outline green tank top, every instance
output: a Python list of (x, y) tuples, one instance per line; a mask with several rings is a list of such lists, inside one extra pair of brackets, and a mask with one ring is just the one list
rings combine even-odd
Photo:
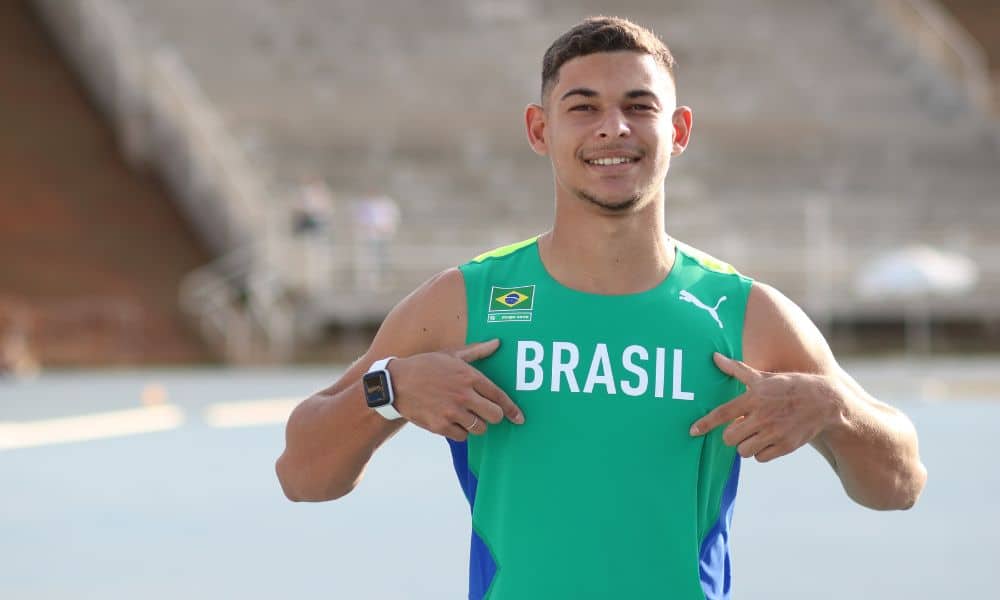
[(636, 294), (597, 295), (566, 288), (549, 275), (540, 259), (536, 238), (484, 254), (459, 267), (465, 279), (468, 308), (467, 343), (499, 338), (502, 344), (492, 356), (473, 364), (512, 397), (525, 413), (526, 423), (518, 426), (505, 421), (461, 443), (449, 440), (456, 471), (472, 510), (469, 598), (497, 600), (645, 598), (696, 599), (729, 597), (730, 578), (728, 537), (739, 469), (739, 455), (721, 440), (722, 427), (703, 437), (690, 437), (689, 428), (696, 420), (744, 391), (742, 384), (718, 370), (711, 357), (714, 351), (742, 360), (743, 318), (752, 281), (722, 262), (678, 242), (675, 263), (669, 275), (653, 289)]

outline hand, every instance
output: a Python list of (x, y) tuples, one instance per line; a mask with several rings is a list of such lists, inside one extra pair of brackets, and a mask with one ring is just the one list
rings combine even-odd
[(432, 352), (394, 360), (389, 363), (390, 374), (394, 384), (396, 397), (394, 405), (400, 414), (409, 421), (429, 431), (446, 436), (456, 441), (464, 441), (469, 433), (481, 435), (485, 433), (489, 424), (498, 424), (505, 416), (514, 424), (524, 424), (523, 414), (507, 394), (483, 374), (468, 363), (491, 355), (499, 346), (499, 340), (494, 340), (472, 344), (451, 352)]
[(790, 453), (812, 440), (821, 433), (837, 412), (837, 393), (835, 385), (827, 376), (802, 373), (772, 373), (759, 371), (743, 363), (715, 353), (714, 360), (719, 369), (745, 384), (747, 391), (712, 411), (692, 426), (690, 435), (702, 435), (725, 423), (730, 423), (723, 433), (723, 440), (727, 445), (736, 446), (739, 454), (746, 459), (754, 455), (759, 462), (766, 462)]

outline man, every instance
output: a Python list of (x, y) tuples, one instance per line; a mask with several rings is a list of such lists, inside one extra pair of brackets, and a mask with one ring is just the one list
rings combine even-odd
[(473, 512), (469, 598), (498, 600), (632, 598), (728, 598), (730, 591), (728, 533), (741, 457), (767, 462), (809, 443), (829, 461), (852, 499), (875, 509), (906, 509), (914, 504), (926, 480), (912, 423), (898, 411), (872, 398), (838, 366), (821, 334), (799, 308), (771, 287), (746, 278), (727, 265), (672, 239), (665, 232), (664, 182), (671, 157), (682, 154), (691, 134), (692, 111), (676, 104), (672, 56), (651, 32), (620, 18), (588, 18), (555, 41), (544, 57), (541, 103), (526, 109), (526, 129), (533, 150), (550, 158), (554, 174), (556, 211), (553, 229), (534, 239), (503, 248), (437, 275), (402, 301), (387, 317), (370, 348), (334, 385), (301, 403), (288, 420), (286, 449), (276, 465), (284, 491), (293, 500), (327, 500), (343, 496), (357, 485), (373, 452), (407, 422), (448, 437), (456, 470)]

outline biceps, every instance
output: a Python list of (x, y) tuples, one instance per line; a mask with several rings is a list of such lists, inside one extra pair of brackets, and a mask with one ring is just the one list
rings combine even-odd
[(744, 328), (744, 355), (747, 363), (761, 370), (775, 372), (797, 372), (832, 375), (840, 369), (827, 342), (818, 328), (801, 308), (776, 289), (765, 284), (755, 284), (749, 297)]

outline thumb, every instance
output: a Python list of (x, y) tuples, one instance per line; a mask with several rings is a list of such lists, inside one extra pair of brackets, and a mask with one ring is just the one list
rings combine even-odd
[(500, 345), (500, 340), (496, 338), (492, 340), (470, 344), (463, 347), (454, 352), (454, 356), (469, 363), (492, 355)]
[(758, 381), (764, 377), (760, 372), (743, 362), (735, 360), (725, 356), (720, 353), (716, 352), (713, 355), (714, 362), (721, 371), (735, 378), (745, 385), (749, 385)]

